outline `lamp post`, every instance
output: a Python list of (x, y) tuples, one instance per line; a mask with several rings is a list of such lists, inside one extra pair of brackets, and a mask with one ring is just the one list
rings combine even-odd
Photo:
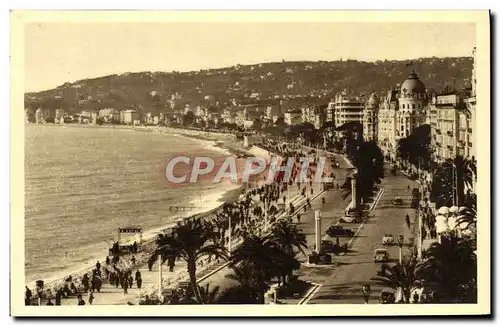
[(399, 235), (398, 237), (399, 251), (399, 262), (402, 266), (402, 248), (404, 241), (404, 237), (403, 235)]
[(263, 200), (264, 204), (264, 219), (265, 217), (264, 224), (264, 232), (267, 233), (268, 227), (268, 216), (267, 201), (265, 196)]
[(362, 287), (362, 291), (365, 303), (366, 304), (368, 304), (370, 293), (371, 292), (370, 285), (368, 284), (363, 284)]

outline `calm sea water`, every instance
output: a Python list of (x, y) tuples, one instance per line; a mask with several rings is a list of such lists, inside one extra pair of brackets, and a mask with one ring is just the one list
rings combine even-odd
[(178, 218), (179, 213), (170, 212), (170, 205), (191, 205), (202, 206), (202, 211), (220, 205), (219, 197), (236, 186), (209, 184), (172, 188), (166, 183), (164, 177), (165, 161), (170, 153), (183, 153), (213, 155), (222, 155), (205, 142), (151, 132), (116, 129), (71, 126), (27, 125), (25, 139), (25, 259), (26, 280), (30, 282), (36, 279), (48, 280), (67, 275), (69, 271), (77, 270), (93, 264), (107, 253), (108, 246), (105, 241), (117, 238), (117, 228), (131, 225), (140, 226), (146, 231), (158, 228)]

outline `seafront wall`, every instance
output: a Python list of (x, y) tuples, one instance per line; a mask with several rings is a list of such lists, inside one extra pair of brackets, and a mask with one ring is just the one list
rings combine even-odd
[[(63, 287), (66, 283), (66, 279), (71, 278), (76, 286), (81, 282), (77, 281), (85, 274), (91, 275), (95, 266), (91, 266), (80, 270), (70, 272), (65, 276), (57, 279), (45, 282), (43, 292), (46, 297), (48, 295), (53, 296), (58, 288)], [(227, 139), (236, 140), (236, 135), (213, 132), (206, 132), (194, 130), (174, 128), (161, 128), (161, 132), (165, 132), (171, 134), (178, 134), (189, 137), (201, 138), (211, 142), (210, 137), (214, 140), (220, 140)], [(155, 243), (156, 237), (148, 239), (144, 239), (142, 246), (142, 252), (135, 255), (136, 260), (136, 264), (146, 263), (155, 247)], [(278, 156), (263, 148), (254, 145), (250, 150), (245, 150), (249, 155), (262, 158), (268, 160), (273, 156)], [(217, 212), (224, 203), (222, 200), (220, 206), (209, 211), (185, 217), (186, 219), (193, 218), (207, 217)], [(138, 126), (134, 127), (127, 127), (127, 129), (134, 129), (138, 131), (156, 131), (160, 128), (153, 127)], [(32, 290), (33, 298), (37, 298), (34, 284), (28, 284), (28, 287)], [(164, 226), (164, 229), (172, 229), (176, 224), (176, 222), (171, 222)], [(127, 262), (120, 267), (125, 269), (129, 267)], [(106, 257), (100, 260), (102, 266)]]

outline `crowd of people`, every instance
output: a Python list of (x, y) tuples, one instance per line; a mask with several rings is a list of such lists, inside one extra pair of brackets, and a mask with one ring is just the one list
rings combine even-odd
[[(132, 274), (132, 264), (119, 264), (119, 259), (110, 259), (108, 256), (104, 265), (97, 261), (90, 277), (88, 273), (79, 278), (74, 278), (71, 276), (65, 279), (64, 285), (59, 286), (54, 293), (48, 288), (42, 296), (46, 305), (62, 305), (62, 299), (77, 298), (77, 305), (86, 305), (84, 294), (87, 298), (88, 304), (92, 304), (96, 295), (101, 292), (103, 282), (107, 282), (117, 288), (121, 287), (126, 295), (128, 289), (132, 287), (135, 281), (137, 288), (141, 289), (142, 281), (142, 277), (139, 269), (135, 273), (135, 280)], [(25, 293), (25, 305), (38, 305), (43, 304), (39, 297), (42, 292), (37, 290), (37, 298), (35, 301), (32, 291), (26, 286)], [(134, 258), (132, 255), (131, 262)]]

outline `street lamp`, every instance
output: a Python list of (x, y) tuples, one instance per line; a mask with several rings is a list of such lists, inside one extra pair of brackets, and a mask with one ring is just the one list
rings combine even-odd
[(362, 291), (365, 303), (366, 304), (368, 304), (370, 293), (371, 291), (370, 286), (369, 284), (366, 284), (362, 285)]
[(402, 264), (402, 247), (404, 243), (404, 237), (403, 235), (399, 235), (398, 237), (399, 251), (399, 263)]

